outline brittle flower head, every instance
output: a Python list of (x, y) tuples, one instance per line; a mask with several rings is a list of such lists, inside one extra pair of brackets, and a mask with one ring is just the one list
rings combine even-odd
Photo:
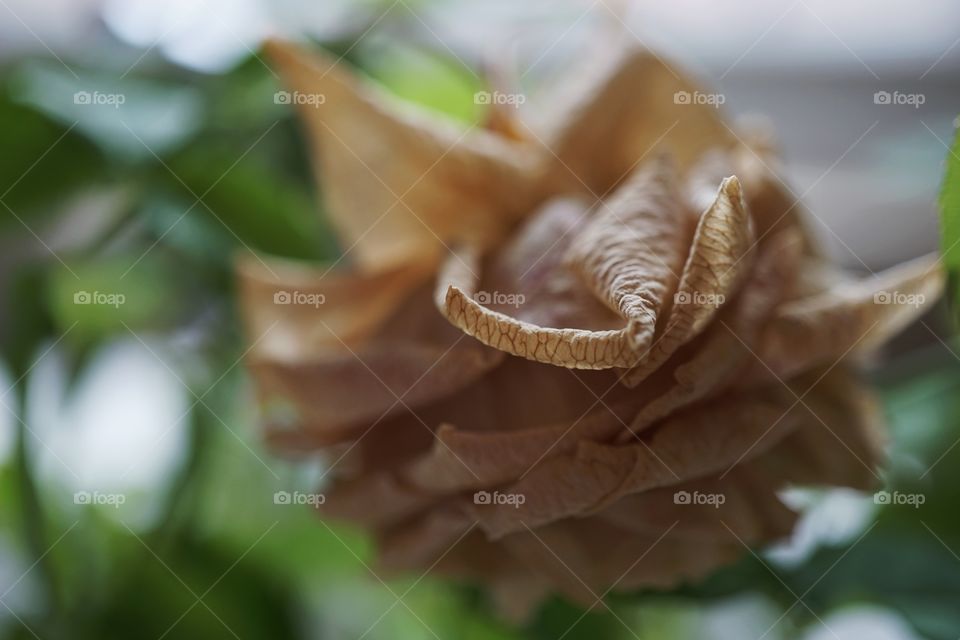
[[(489, 127), (466, 128), (390, 97), (341, 62), (277, 42), (268, 48), (290, 90), (324, 99), (298, 104), (329, 214), (346, 251), (337, 265), (318, 267), (257, 257), (239, 264), (242, 299), (253, 347), (250, 362), (265, 407), (267, 439), (280, 450), (327, 455), (334, 479), (320, 508), (325, 515), (355, 522), (376, 534), (382, 566), (396, 570), (427, 570), (487, 584), (505, 615), (521, 616), (551, 592), (592, 607), (611, 591), (670, 586), (700, 577), (744, 553), (744, 547), (788, 535), (796, 518), (777, 493), (792, 484), (865, 487), (874, 484), (883, 442), (874, 403), (849, 363), (895, 334), (940, 294), (943, 276), (933, 258), (924, 258), (861, 281), (828, 264), (803, 226), (804, 215), (780, 177), (770, 136), (725, 123), (716, 104), (676, 98), (701, 93), (698, 86), (647, 50), (618, 46), (571, 80), (539, 122), (497, 112)], [(290, 291), (323, 304), (297, 304)]]

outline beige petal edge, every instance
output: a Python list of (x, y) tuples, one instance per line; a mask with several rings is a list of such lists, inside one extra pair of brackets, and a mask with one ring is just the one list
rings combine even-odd
[(543, 363), (570, 368), (594, 370), (633, 366), (643, 355), (636, 345), (642, 342), (644, 324), (637, 321), (628, 321), (624, 328), (617, 330), (593, 331), (567, 328), (563, 329), (543, 327), (516, 319), (483, 306), (470, 297), (476, 290), (480, 260), (477, 250), (463, 249), (453, 253), (446, 261), (439, 278), (436, 300), (441, 313), (450, 323), (482, 343), (512, 355)]

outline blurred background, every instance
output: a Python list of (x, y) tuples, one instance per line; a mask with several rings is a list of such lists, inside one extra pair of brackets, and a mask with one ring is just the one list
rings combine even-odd
[(334, 260), (340, 251), (330, 234), (291, 106), (275, 103), (278, 77), (258, 51), (268, 35), (312, 40), (350, 61), (402, 97), (470, 123), (483, 115), (472, 94), (486, 88), (481, 69), (492, 61), (510, 60), (535, 114), (539, 89), (563, 80), (570, 65), (612, 24), (687, 67), (723, 94), (732, 116), (764, 115), (779, 133), (790, 183), (809, 209), (814, 230), (835, 260), (864, 275), (939, 247), (937, 201), (960, 101), (960, 5), (950, 0), (852, 0), (624, 2), (613, 0), (444, 0), (0, 0), (0, 638), (243, 638), (480, 638), (954, 639), (960, 636), (960, 365), (945, 304), (902, 335), (871, 368), (891, 425), (891, 462), (884, 475), (888, 490), (923, 496), (922, 504), (882, 505), (871, 496), (848, 491), (795, 491), (789, 498), (806, 513), (794, 538), (721, 572), (701, 586), (614, 600), (614, 614), (581, 612), (556, 600), (524, 628), (510, 628), (492, 617), (484, 593), (424, 578), (385, 581), (369, 570), (371, 546), (359, 533), (321, 522), (303, 505), (275, 503), (274, 492), (315, 491), (321, 463), (279, 461), (260, 446), (233, 295), (231, 256), (245, 249), (318, 262)]

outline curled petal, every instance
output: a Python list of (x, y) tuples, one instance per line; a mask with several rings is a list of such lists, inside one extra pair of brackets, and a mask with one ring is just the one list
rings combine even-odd
[(480, 270), (480, 262), (475, 255), (460, 253), (449, 259), (442, 269), (437, 293), (440, 312), (454, 326), (483, 343), (506, 353), (538, 362), (577, 369), (605, 369), (631, 366), (639, 357), (633, 346), (644, 329), (639, 321), (628, 321), (624, 329), (593, 331), (584, 329), (543, 327), (511, 317), (504, 313), (489, 309), (472, 298), (477, 291), (477, 278), (472, 276), (468, 282), (459, 263), (473, 265), (469, 270), (475, 272)]
[(633, 350), (640, 352), (648, 349), (661, 313), (668, 306), (668, 298), (676, 289), (693, 234), (693, 220), (681, 204), (671, 166), (661, 157), (649, 167), (636, 173), (610, 200), (599, 208), (577, 236), (570, 249), (570, 259), (596, 296), (630, 323), (636, 324), (641, 330), (634, 336)]
[[(713, 396), (734, 384), (734, 373), (753, 359), (752, 351), (757, 347), (763, 326), (783, 299), (789, 296), (794, 271), (800, 260), (802, 241), (795, 230), (790, 229), (779, 233), (763, 245), (754, 269), (749, 275), (740, 295), (721, 311), (716, 321), (699, 341), (682, 350), (674, 359), (679, 361), (670, 373), (673, 384), (640, 410), (630, 424), (631, 432), (638, 433), (675, 410), (707, 397)], [(632, 436), (629, 431), (620, 435), (620, 442), (629, 442)], [(690, 355), (681, 353), (690, 350)]]
[(794, 300), (782, 306), (766, 329), (759, 354), (762, 364), (757, 365), (754, 378), (768, 379), (773, 376), (784, 379), (821, 364), (830, 364), (854, 351), (862, 352), (874, 349), (902, 329), (938, 298), (944, 286), (944, 275), (937, 258), (928, 256), (901, 265), (864, 280), (837, 284), (822, 292)]
[(740, 184), (736, 177), (729, 177), (722, 182), (714, 202), (703, 214), (697, 227), (690, 252), (683, 270), (672, 308), (664, 329), (642, 361), (624, 376), (624, 383), (632, 388), (662, 365), (677, 349), (701, 333), (727, 299), (732, 299), (745, 273), (749, 272), (752, 261), (753, 228), (743, 201)]

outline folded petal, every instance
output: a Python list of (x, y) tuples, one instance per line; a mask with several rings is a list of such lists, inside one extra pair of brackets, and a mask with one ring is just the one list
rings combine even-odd
[(608, 202), (602, 203), (573, 241), (569, 258), (596, 296), (639, 330), (632, 336), (634, 352), (643, 352), (649, 348), (662, 311), (669, 306), (669, 297), (676, 290), (693, 235), (695, 220), (684, 207), (669, 162), (661, 157), (633, 175)]
[(256, 380), (260, 396), (267, 405), (280, 404), (286, 411), (282, 421), (272, 426), (274, 441), (325, 446), (338, 437), (352, 437), (391, 416), (420, 408), (453, 394), (469, 385), (502, 362), (503, 354), (467, 338), (448, 325), (429, 303), (430, 291), (425, 288), (408, 296), (403, 305), (387, 318), (374, 334), (357, 344), (349, 345), (325, 322), (327, 303), (312, 311), (316, 316), (313, 321), (322, 327), (333, 344), (305, 359), (290, 362), (257, 354), (249, 358), (248, 365)]
[(928, 256), (897, 266), (873, 277), (854, 282), (842, 281), (821, 292), (793, 300), (782, 306), (766, 329), (758, 354), (760, 362), (755, 368), (753, 379), (787, 378), (822, 364), (831, 364), (852, 353), (873, 350), (904, 328), (939, 298), (944, 287), (944, 274), (937, 258)]
[(641, 362), (623, 377), (624, 384), (633, 387), (662, 365), (677, 349), (701, 333), (723, 304), (734, 296), (739, 285), (752, 266), (753, 231), (750, 218), (743, 202), (740, 184), (735, 176), (723, 180), (713, 203), (703, 214), (699, 222), (666, 325)]
[(756, 462), (766, 468), (768, 475), (779, 477), (793, 484), (811, 486), (843, 486), (864, 490), (872, 489), (880, 483), (878, 468), (886, 458), (884, 451), (883, 419), (876, 399), (865, 386), (857, 381), (850, 371), (837, 367), (826, 371), (814, 370), (791, 383), (797, 396), (803, 399), (794, 410), (801, 425)]
[(681, 169), (686, 170), (707, 149), (731, 145), (731, 137), (714, 106), (687, 100), (702, 91), (680, 72), (655, 54), (646, 49), (617, 42), (611, 46), (600, 46), (596, 54), (572, 74), (574, 78), (552, 102), (558, 107), (540, 137), (545, 148), (545, 181), (550, 191), (589, 193), (599, 199), (614, 188), (645, 158), (661, 151), (670, 152), (677, 160)]
[(306, 361), (320, 353), (344, 350), (343, 343), (354, 346), (368, 339), (398, 310), (414, 289), (429, 279), (431, 273), (421, 265), (413, 264), (370, 275), (262, 256), (244, 255), (236, 262), (240, 305), (251, 347), (249, 354), (257, 358), (272, 358), (286, 362)]
[(793, 529), (797, 516), (781, 502), (776, 493), (785, 484), (781, 477), (768, 474), (754, 461), (736, 466), (727, 474), (625, 496), (598, 513), (597, 517), (636, 533), (655, 534), (672, 526), (675, 534), (694, 543), (698, 541), (730, 542), (733, 534), (747, 544), (761, 543), (787, 535)]
[(447, 244), (464, 241), (486, 245), (501, 237), (511, 223), (526, 213), (535, 200), (529, 177), (532, 158), (526, 148), (485, 129), (460, 130), (451, 122), (393, 99), (347, 69), (346, 63), (284, 43), (270, 42), (266, 49), (293, 95), (311, 98), (295, 101), (308, 130), (318, 181), (323, 187), (328, 210), (342, 243), (364, 271), (376, 271), (408, 262), (433, 263)]
[[(762, 245), (755, 267), (748, 276), (741, 293), (727, 306), (723, 308), (717, 318), (701, 339), (679, 350), (673, 360), (678, 362), (669, 370), (671, 384), (640, 411), (631, 422), (630, 429), (633, 433), (638, 433), (675, 410), (707, 397), (712, 397), (735, 385), (735, 373), (754, 361), (753, 350), (757, 348), (763, 327), (776, 308), (790, 293), (796, 267), (799, 263), (802, 241), (795, 230), (790, 229), (778, 233)], [(629, 442), (632, 436), (630, 432), (620, 434), (619, 442)], [(648, 379), (645, 386), (652, 382)]]
[[(546, 247), (544, 254), (524, 252), (526, 263), (517, 263), (517, 251), (509, 251), (504, 260), (493, 257), (495, 275), (491, 280), (508, 290), (479, 291), (483, 269), (480, 251), (470, 246), (461, 247), (446, 260), (440, 271), (436, 296), (437, 306), (448, 321), (468, 335), (503, 352), (538, 362), (577, 369), (604, 369), (627, 366), (637, 360), (636, 339), (644, 329), (645, 320), (622, 320), (590, 296), (583, 284), (573, 279), (569, 266), (564, 263), (559, 249), (571, 240), (568, 234), (570, 214), (567, 205), (551, 205), (539, 212), (528, 226), (533, 229), (541, 229), (537, 221), (543, 218), (550, 222), (553, 233), (560, 232), (553, 244)], [(546, 321), (583, 321), (588, 328), (542, 326), (526, 319)], [(512, 307), (500, 304), (499, 310), (486, 306), (500, 296), (512, 296), (517, 303)], [(515, 280), (506, 279), (502, 276), (507, 269), (517, 270), (520, 264), (525, 265)], [(569, 292), (572, 297), (551, 312), (552, 301)], [(520, 231), (521, 238), (533, 236), (529, 231)], [(591, 328), (618, 325), (616, 329)]]
[[(781, 388), (764, 390), (699, 405), (674, 415), (658, 426), (652, 435), (626, 445), (614, 446), (581, 442), (575, 454), (548, 459), (519, 481), (502, 489), (505, 493), (525, 496), (522, 505), (470, 505), (466, 507), (480, 521), (484, 530), (494, 538), (526, 526), (535, 527), (566, 517), (595, 511), (626, 495), (717, 473), (759, 455), (779, 441), (796, 426), (797, 421), (791, 410), (791, 396)], [(737, 425), (737, 429), (720, 429), (717, 425)]]

